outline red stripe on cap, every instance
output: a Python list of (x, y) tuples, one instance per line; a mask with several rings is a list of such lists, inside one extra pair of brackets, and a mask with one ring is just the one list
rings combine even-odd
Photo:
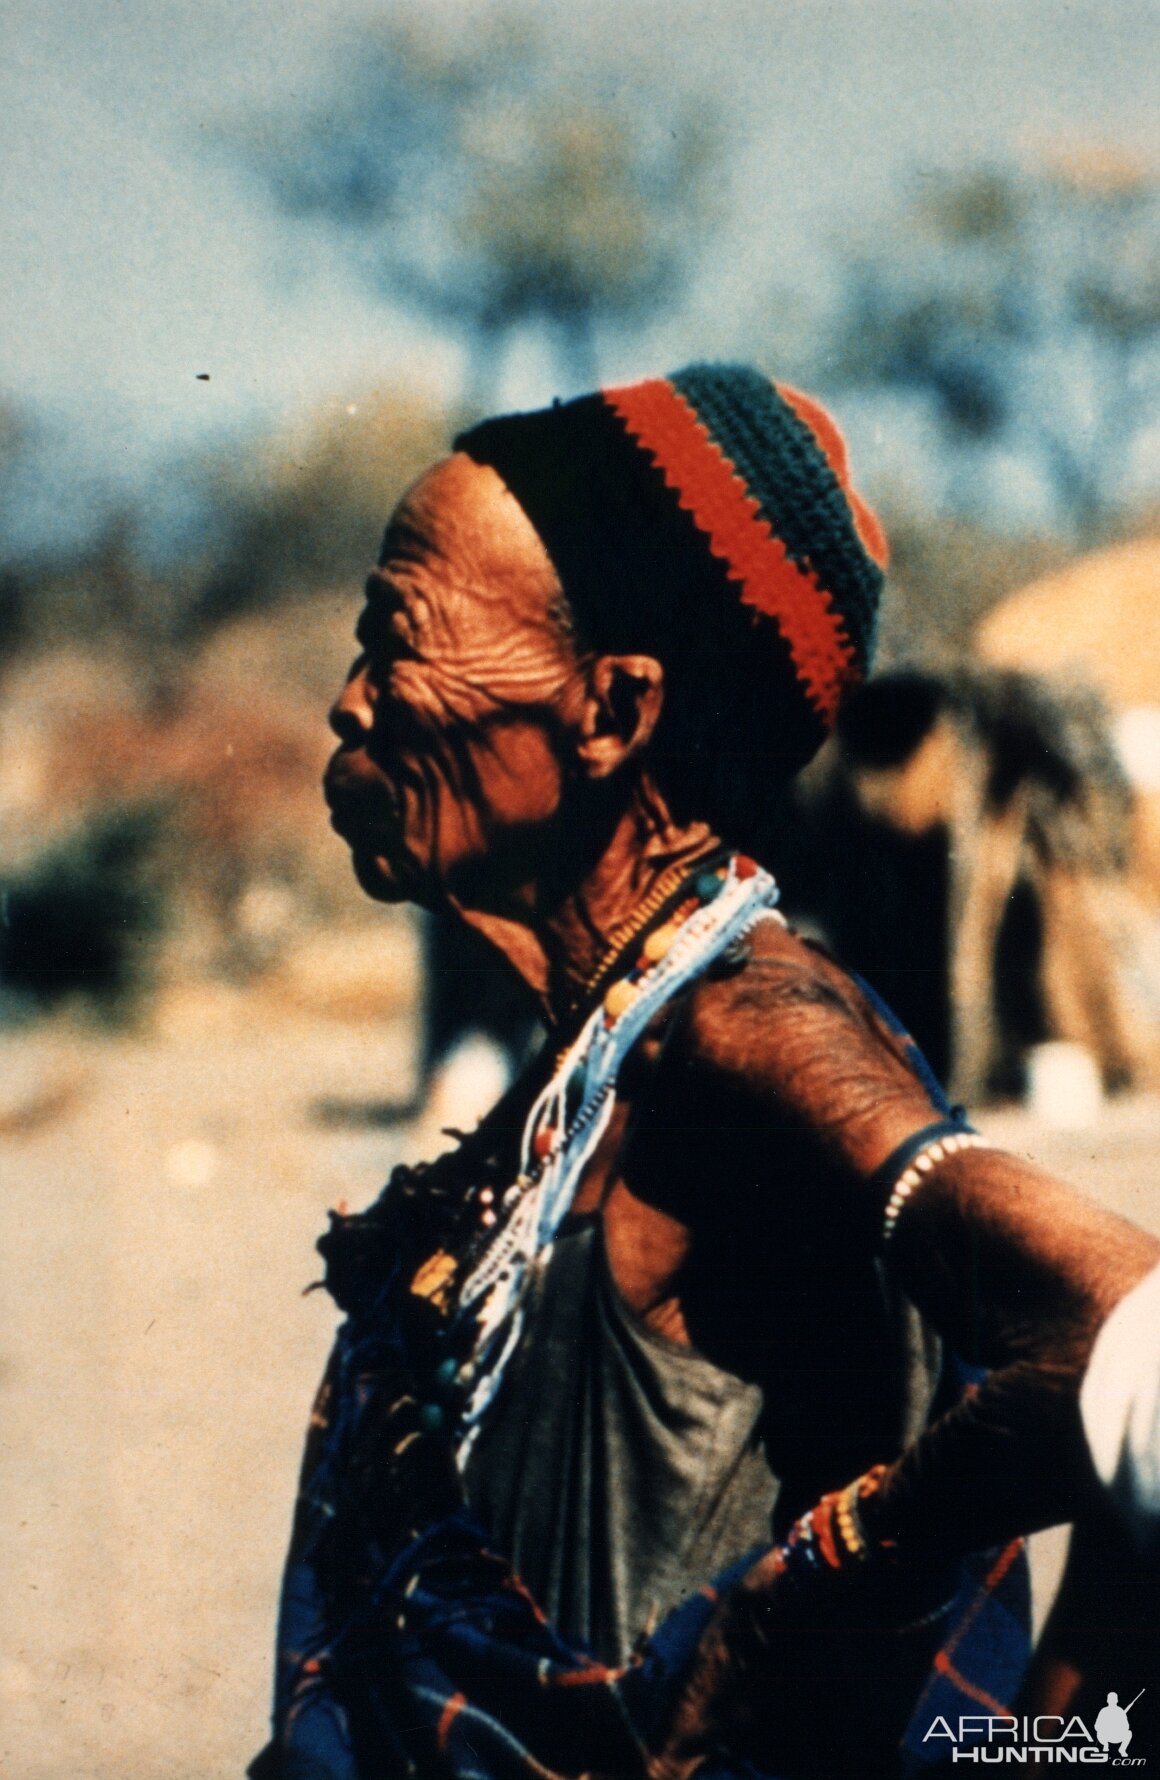
[(813, 575), (793, 562), (738, 473), (684, 397), (669, 382), (657, 379), (601, 392), (603, 400), (623, 422), (630, 434), (651, 456), (706, 539), (712, 553), (725, 564), (731, 577), (741, 584), (741, 602), (775, 619), (806, 695), (827, 728), (832, 726), (855, 655), (828, 594)]
[(845, 442), (833, 419), (822, 406), (809, 397), (787, 385), (774, 384), (776, 391), (802, 422), (809, 428), (846, 496), (859, 538), (871, 559), (881, 568), (885, 569), (889, 556), (889, 545), (877, 516), (851, 484)]

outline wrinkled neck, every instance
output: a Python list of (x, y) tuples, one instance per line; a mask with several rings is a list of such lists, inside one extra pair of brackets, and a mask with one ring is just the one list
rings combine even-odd
[(648, 777), (640, 779), (621, 814), (608, 828), (606, 842), (571, 883), (558, 881), (550, 863), (502, 913), (454, 904), (458, 917), (484, 935), (503, 955), (538, 997), (546, 1020), (553, 1027), (564, 1024), (584, 997), (586, 988), (610, 963), (619, 943), (629, 952), (635, 940), (634, 926), (645, 904), (721, 847), (717, 836), (704, 822), (677, 823)]

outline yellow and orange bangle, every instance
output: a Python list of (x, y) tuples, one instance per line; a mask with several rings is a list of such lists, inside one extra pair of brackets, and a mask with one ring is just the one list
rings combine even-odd
[(895, 1552), (894, 1540), (876, 1540), (868, 1533), (863, 1516), (863, 1505), (879, 1491), (887, 1466), (879, 1463), (842, 1489), (828, 1493), (794, 1524), (775, 1557), (774, 1570), (789, 1581), (809, 1586), (809, 1577), (851, 1573), (872, 1562), (889, 1558)]
[(877, 1548), (868, 1537), (861, 1512), (861, 1504), (879, 1491), (887, 1466), (879, 1464), (852, 1482), (838, 1494), (835, 1506), (835, 1518), (842, 1545), (852, 1561), (859, 1564), (866, 1562)]

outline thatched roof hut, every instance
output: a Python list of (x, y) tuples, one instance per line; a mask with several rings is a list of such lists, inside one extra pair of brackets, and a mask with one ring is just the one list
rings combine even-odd
[(976, 633), (977, 652), (985, 663), (1063, 677), (1098, 688), (1112, 711), (1124, 761), (1136, 789), (1135, 878), (1143, 893), (1160, 903), (1160, 697), (1160, 538), (1144, 538), (1084, 556), (1062, 571), (1040, 579), (1008, 597), (989, 614)]
[(988, 664), (1074, 677), (1096, 685), (1114, 711), (1160, 702), (1160, 539), (1142, 539), (1084, 556), (1061, 571), (1036, 581), (1003, 600), (980, 625), (975, 638), (979, 656)]

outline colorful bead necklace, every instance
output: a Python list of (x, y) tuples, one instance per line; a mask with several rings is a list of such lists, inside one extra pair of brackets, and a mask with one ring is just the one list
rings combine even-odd
[[(682, 895), (698, 877), (721, 864), (728, 857), (724, 849), (718, 848), (698, 861), (679, 860), (661, 872), (648, 895), (641, 900), (628, 918), (611, 931), (598, 963), (579, 988), (571, 1012), (575, 1013), (596, 994), (623, 965), (625, 955), (635, 939), (658, 917), (667, 902), (686, 899)], [(673, 919), (674, 909), (669, 909), (666, 924)]]
[[(523, 1331), (525, 1300), (535, 1262), (544, 1257), (568, 1211), (583, 1172), (612, 1117), (619, 1066), (662, 1006), (774, 907), (779, 894), (773, 878), (745, 856), (733, 855), (722, 863), (696, 871), (685, 895), (660, 926), (646, 936), (633, 966), (610, 985), (558, 1061), (552, 1077), (533, 1104), (524, 1126), (517, 1178), (498, 1198), (491, 1188), (479, 1192), (479, 1233), (463, 1258), (437, 1279), (439, 1255), (431, 1259), (412, 1283), (412, 1290), (426, 1297), (454, 1296), (452, 1344), (458, 1353), (471, 1349), (455, 1371), (460, 1400), (458, 1460), (462, 1468)], [(463, 1280), (454, 1293), (452, 1274)]]

